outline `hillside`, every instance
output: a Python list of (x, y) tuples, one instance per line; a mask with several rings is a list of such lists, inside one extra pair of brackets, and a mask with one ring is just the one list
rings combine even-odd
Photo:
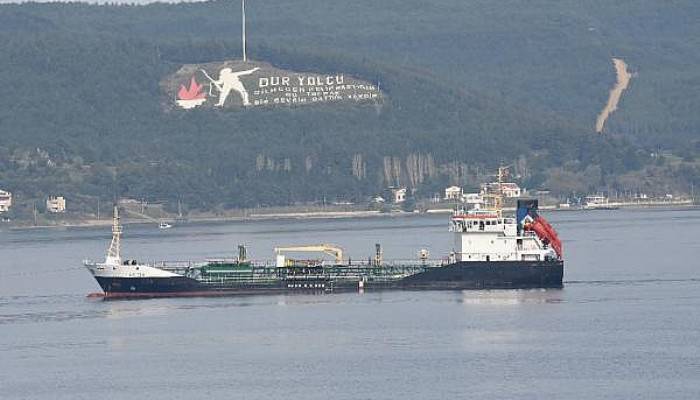
[[(405, 185), (416, 189), (417, 196), (428, 196), (450, 183), (474, 186), (487, 170), (502, 162), (514, 163), (522, 183), (528, 187), (546, 187), (563, 196), (607, 187), (622, 190), (685, 190), (699, 175), (695, 160), (699, 147), (700, 72), (693, 67), (700, 57), (700, 27), (692, 23), (700, 14), (700, 6), (691, 1), (677, 7), (599, 2), (596, 7), (575, 2), (491, 2), (446, 0), (435, 3), (384, 1), (331, 2), (305, 1), (257, 1), (249, 7), (249, 57), (286, 69), (332, 73), (341, 71), (380, 85), (387, 98), (378, 105), (248, 109), (236, 111), (202, 110), (166, 112), (159, 82), (184, 64), (215, 62), (240, 57), (238, 10), (228, 2), (138, 6), (96, 6), (77, 4), (0, 5), (0, 88), (0, 187), (14, 192), (26, 204), (55, 192), (69, 196), (75, 209), (92, 208), (97, 196), (106, 201), (118, 196), (185, 204), (190, 208), (204, 209), (263, 206), (338, 199), (360, 201), (390, 185)], [(625, 59), (634, 77), (601, 136), (595, 133), (595, 121), (616, 79), (611, 57)], [(661, 179), (637, 179), (651, 174)]]

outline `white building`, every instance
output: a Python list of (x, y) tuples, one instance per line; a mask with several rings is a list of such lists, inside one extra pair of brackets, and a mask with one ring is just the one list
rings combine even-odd
[(463, 191), (460, 187), (456, 186), (452, 186), (445, 189), (445, 195), (444, 199), (447, 200), (461, 200)]
[(505, 197), (516, 198), (521, 196), (522, 192), (520, 187), (515, 183), (503, 183), (502, 186), (503, 193)]
[[(513, 198), (521, 197), (522, 193), (521, 188), (515, 183), (509, 182), (501, 183), (501, 189), (504, 197)], [(482, 186), (482, 191), (496, 192), (499, 184), (496, 182), (486, 184)]]
[(12, 204), (12, 194), (9, 192), (2, 190), (0, 190), (0, 213), (2, 213), (6, 212), (11, 208)]
[(462, 198), (464, 203), (472, 205), (482, 205), (484, 202), (482, 195), (479, 193), (465, 193), (467, 194), (463, 194)]
[(50, 196), (46, 202), (46, 208), (48, 212), (55, 213), (61, 213), (65, 212), (66, 208), (66, 202), (64, 197), (60, 196)]
[(393, 197), (393, 202), (396, 204), (403, 203), (406, 199), (407, 189), (405, 188), (392, 188), (391, 190)]

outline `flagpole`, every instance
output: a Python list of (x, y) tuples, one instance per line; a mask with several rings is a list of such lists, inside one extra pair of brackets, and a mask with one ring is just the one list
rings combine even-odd
[(246, 27), (245, 6), (245, 0), (241, 0), (242, 22), (242, 51), (243, 61), (245, 62), (247, 61), (246, 50)]

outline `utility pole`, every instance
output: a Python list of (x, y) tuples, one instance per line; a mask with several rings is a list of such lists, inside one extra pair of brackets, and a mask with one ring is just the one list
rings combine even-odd
[(694, 189), (694, 183), (695, 182), (691, 181), (691, 200), (693, 205), (695, 204)]
[(245, 5), (245, 0), (241, 0), (241, 4), (242, 26), (242, 52), (243, 62), (247, 62), (246, 47), (246, 26)]

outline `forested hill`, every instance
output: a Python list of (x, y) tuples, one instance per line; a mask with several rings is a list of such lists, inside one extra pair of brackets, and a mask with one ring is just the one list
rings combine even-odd
[[(513, 163), (522, 185), (549, 189), (562, 196), (599, 189), (681, 191), (699, 178), (695, 159), (700, 147), (700, 70), (696, 67), (700, 58), (700, 3), (690, 1), (664, 6), (653, 2), (501, 1), (385, 1), (257, 0), (248, 4), (249, 57), (286, 69), (324, 73), (344, 72), (379, 85), (386, 96), (380, 104), (285, 107), (238, 110), (164, 110), (160, 81), (186, 64), (214, 62), (241, 57), (239, 4), (227, 1), (139, 6), (88, 5), (75, 3), (0, 5), (0, 189), (11, 190), (25, 204), (50, 194), (65, 194), (76, 207), (119, 196), (171, 202), (182, 200), (189, 208), (244, 207), (335, 199), (361, 201), (393, 184), (415, 188), (416, 196), (430, 196), (448, 184), (476, 185), (486, 171), (503, 162)], [(616, 77), (611, 58), (624, 58), (634, 76), (601, 136), (594, 132), (595, 118), (605, 104)]]

